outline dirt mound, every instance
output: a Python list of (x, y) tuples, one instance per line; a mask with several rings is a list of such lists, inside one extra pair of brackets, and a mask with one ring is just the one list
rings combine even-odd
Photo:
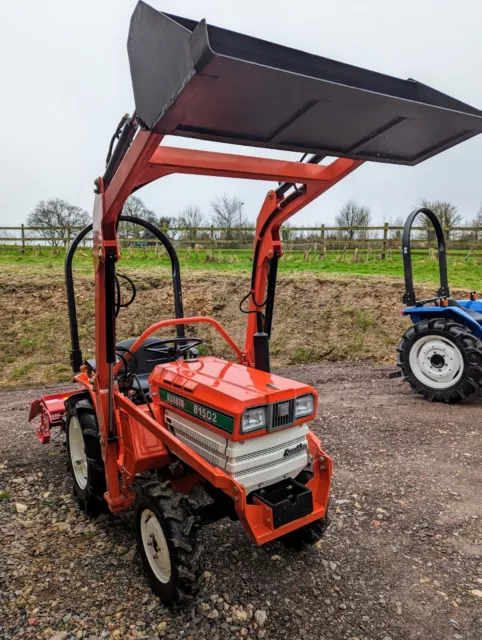
[[(400, 280), (392, 278), (310, 276), (279, 276), (271, 345), (272, 362), (275, 367), (312, 362), (361, 361), (383, 363), (394, 362), (396, 346), (408, 322), (400, 316), (403, 286)], [(50, 274), (16, 274), (15, 280), (7, 275), (0, 276), (0, 333), (2, 340), (3, 367), (0, 376), (0, 387), (66, 380), (70, 377), (69, 357), (70, 341), (63, 275), (57, 271)], [(239, 302), (249, 289), (249, 274), (225, 275), (186, 272), (183, 279), (185, 316), (207, 315), (218, 319), (239, 344), (243, 345), (246, 317), (239, 310)], [(121, 312), (118, 323), (118, 340), (136, 336), (152, 323), (173, 316), (172, 284), (167, 271), (129, 272), (137, 284), (137, 299), (131, 307)], [(94, 347), (94, 303), (92, 278), (81, 275), (76, 278), (76, 287), (81, 344), (85, 356), (92, 355)], [(228, 356), (229, 350), (213, 331), (199, 326), (198, 333), (206, 338), (206, 351)], [(432, 287), (418, 290), (421, 295), (432, 295)]]

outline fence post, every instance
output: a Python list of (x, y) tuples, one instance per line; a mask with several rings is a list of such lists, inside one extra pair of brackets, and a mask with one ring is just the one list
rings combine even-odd
[(23, 254), (25, 251), (25, 227), (23, 223), (21, 225), (21, 253)]
[(66, 252), (70, 246), (71, 240), (71, 228), (70, 225), (67, 229), (66, 249)]
[(388, 230), (389, 226), (387, 222), (385, 222), (384, 225), (383, 234), (382, 251), (381, 256), (381, 260), (385, 260), (386, 258), (387, 241), (388, 237)]
[(213, 252), (214, 248), (214, 227), (215, 226), (211, 225), (210, 230), (210, 238), (211, 248), (211, 252)]
[(321, 226), (321, 250), (324, 257), (326, 256), (325, 236), (325, 226), (323, 223)]

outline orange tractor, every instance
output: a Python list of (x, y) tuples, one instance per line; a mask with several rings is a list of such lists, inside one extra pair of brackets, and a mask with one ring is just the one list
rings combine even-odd
[[(260, 545), (279, 538), (294, 546), (316, 542), (326, 529), (332, 462), (309, 427), (317, 412), (317, 392), (309, 386), (271, 373), (269, 353), (278, 262), (282, 255), (280, 227), (286, 220), (368, 160), (413, 165), (481, 131), (482, 119), (476, 110), (413, 80), (400, 80), (176, 16), (163, 14), (140, 1), (132, 15), (128, 47), (136, 110), (133, 116), (122, 120), (112, 140), (105, 174), (97, 179), (93, 221), (72, 243), (65, 264), (72, 344), (71, 361), (77, 387), (69, 392), (46, 396), (33, 402), (29, 418), (40, 417), (39, 439), (48, 443), (52, 426), (64, 429), (75, 495), (85, 512), (120, 511), (134, 506), (139, 551), (152, 586), (164, 601), (181, 601), (195, 589), (200, 573), (196, 533), (203, 524), (227, 517), (239, 520), (253, 542)], [(116, 342), (116, 318), (121, 308), (134, 300), (135, 287), (128, 303), (121, 302), (117, 229), (126, 199), (142, 186), (175, 173), (274, 181), (279, 185), (268, 191), (257, 218), (250, 289), (239, 307), (248, 316), (245, 344), (240, 348), (216, 321), (208, 317), (184, 317), (178, 258), (170, 241), (159, 229), (139, 219), (123, 218), (152, 232), (165, 247), (172, 260), (175, 318), (154, 323), (137, 338)], [(84, 361), (79, 343), (71, 260), (80, 241), (92, 228), (95, 284), (95, 359)], [(304, 153), (300, 162), (176, 148), (162, 144), (167, 135)], [(202, 324), (212, 326), (233, 350), (234, 362), (211, 355), (199, 356), (200, 337), (188, 333)], [(188, 501), (195, 486), (203, 487), (208, 499), (200, 505)], [(329, 164), (320, 164), (327, 155), (339, 157)]]

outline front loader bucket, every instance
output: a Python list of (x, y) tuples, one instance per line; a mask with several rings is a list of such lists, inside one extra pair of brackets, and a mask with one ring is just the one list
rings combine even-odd
[(137, 115), (154, 132), (236, 144), (392, 163), (414, 165), (481, 132), (482, 128), (482, 112), (414, 80), (403, 80), (310, 54), (199, 22), (159, 12), (143, 2), (139, 2), (132, 17), (128, 41), (128, 49)]

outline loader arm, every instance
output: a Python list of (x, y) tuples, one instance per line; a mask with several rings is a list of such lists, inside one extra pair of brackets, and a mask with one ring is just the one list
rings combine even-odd
[[(282, 189), (268, 191), (257, 220), (248, 319), (245, 343), (246, 363), (269, 372), (269, 349), (266, 328), (270, 332), (274, 304), (276, 265), (282, 254), (279, 228), (289, 218), (362, 164), (361, 160), (339, 158), (327, 166), (309, 162), (296, 162), (161, 146), (162, 136), (150, 131), (138, 131), (110, 182), (105, 186), (104, 179), (99, 177), (96, 182), (98, 192), (95, 199), (93, 222), (93, 245), (95, 276), (96, 368), (94, 377), (97, 400), (99, 425), (104, 436), (104, 453), (107, 472), (107, 488), (112, 502), (120, 499), (116, 465), (116, 435), (114, 401), (114, 368), (116, 360), (115, 303), (115, 270), (120, 254), (116, 230), (123, 205), (134, 189), (174, 173), (238, 178), (282, 182)], [(269, 276), (268, 299), (263, 301)], [(267, 306), (267, 313), (263, 313), (263, 306)], [(134, 120), (134, 129), (139, 124)], [(103, 178), (108, 176), (109, 168)]]
[[(279, 229), (285, 221), (361, 165), (364, 161), (341, 158), (328, 165), (297, 162), (204, 151), (159, 146), (163, 137), (151, 132), (140, 131), (134, 140), (119, 169), (105, 190), (102, 177), (96, 181), (98, 190), (94, 210), (94, 257), (96, 265), (96, 361), (105, 363), (98, 371), (100, 388), (107, 388), (109, 380), (109, 364), (114, 364), (115, 336), (113, 318), (114, 298), (107, 293), (113, 290), (114, 267), (119, 255), (116, 230), (119, 217), (126, 200), (134, 189), (171, 174), (190, 174), (283, 182), (284, 185), (294, 185), (291, 189), (269, 190), (257, 219), (254, 250), (253, 271), (251, 280), (250, 311), (246, 336), (245, 347), (251, 361), (255, 362), (253, 340), (257, 327), (256, 318), (261, 309), (259, 302), (265, 295), (269, 264), (273, 259), (277, 260), (282, 254)], [(266, 320), (271, 322), (274, 279), (270, 287), (271, 309)]]

